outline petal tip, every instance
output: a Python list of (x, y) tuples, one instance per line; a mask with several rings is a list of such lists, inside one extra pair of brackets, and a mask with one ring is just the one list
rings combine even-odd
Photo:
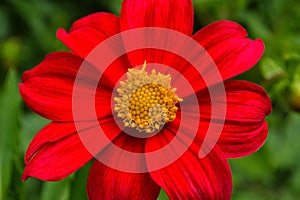
[(221, 20), (214, 23), (220, 23), (222, 26), (227, 27), (229, 28), (227, 29), (231, 29), (236, 30), (240, 37), (246, 37), (248, 36), (248, 32), (247, 31), (243, 26), (236, 22), (228, 20)]
[(29, 177), (27, 173), (26, 172), (26, 167), (20, 179), (22, 180), (20, 181), (26, 181)]
[(264, 51), (265, 47), (265, 45), (262, 39), (260, 38), (255, 39), (254, 41), (258, 47)]
[(56, 32), (56, 37), (60, 40), (62, 41), (65, 37), (66, 39), (66, 37), (68, 34), (66, 30), (62, 28), (59, 28)]

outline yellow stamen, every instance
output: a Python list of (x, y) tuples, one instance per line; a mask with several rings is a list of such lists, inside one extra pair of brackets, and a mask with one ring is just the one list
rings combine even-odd
[(178, 109), (176, 105), (181, 99), (175, 95), (176, 88), (171, 89), (170, 85), (171, 79), (170, 75), (165, 75), (158, 73), (153, 69), (150, 75), (145, 71), (146, 67), (146, 60), (140, 70), (132, 68), (127, 71), (127, 81), (120, 81), (121, 87), (117, 89), (119, 96), (114, 98), (115, 104), (114, 110), (117, 112), (117, 116), (123, 119), (124, 125), (127, 127), (136, 128), (138, 131), (143, 132), (150, 133), (160, 129), (165, 123), (173, 121), (176, 117), (176, 113)]

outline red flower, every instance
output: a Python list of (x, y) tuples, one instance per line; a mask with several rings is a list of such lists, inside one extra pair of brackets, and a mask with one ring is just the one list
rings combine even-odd
[[(271, 112), (271, 103), (264, 89), (250, 82), (233, 80), (225, 82), (227, 109), (224, 127), (217, 143), (209, 154), (200, 159), (198, 153), (202, 139), (211, 123), (218, 123), (216, 118), (210, 121), (210, 95), (202, 78), (187, 62), (167, 52), (148, 49), (147, 54), (143, 51), (132, 52), (119, 58), (111, 64), (105, 72), (97, 89), (95, 101), (98, 120), (107, 136), (112, 140), (115, 145), (132, 152), (149, 152), (159, 149), (169, 143), (176, 134), (180, 121), (178, 115), (172, 122), (172, 112), (167, 116), (169, 121), (159, 133), (147, 139), (135, 138), (124, 133), (116, 124), (112, 114), (111, 106), (112, 90), (120, 78), (126, 73), (128, 68), (143, 64), (145, 60), (149, 63), (162, 63), (179, 71), (192, 85), (197, 96), (200, 110), (204, 113), (200, 119), (198, 133), (192, 145), (176, 160), (171, 164), (161, 169), (144, 173), (133, 173), (123, 172), (110, 168), (95, 159), (88, 178), (87, 191), (89, 199), (156, 199), (162, 187), (171, 199), (229, 199), (232, 191), (231, 171), (226, 159), (246, 156), (258, 150), (263, 144), (269, 131), (264, 117)], [(153, 0), (124, 0), (120, 17), (107, 13), (96, 13), (85, 17), (75, 22), (72, 26), (69, 33), (62, 29), (58, 29), (57, 36), (73, 53), (63, 52), (50, 53), (38, 66), (24, 73), (20, 87), (20, 92), (26, 104), (34, 111), (44, 117), (53, 121), (39, 132), (33, 139), (26, 152), (25, 159), (26, 167), (21, 180), (25, 180), (30, 176), (49, 181), (63, 179), (81, 167), (93, 157), (83, 144), (77, 131), (85, 132), (87, 130), (76, 130), (72, 110), (72, 94), (74, 82), (79, 68), (87, 55), (101, 42), (114, 35), (126, 30), (142, 27), (161, 27), (175, 30), (190, 36), (193, 30), (193, 9), (191, 0), (167, 0), (163, 1)], [(264, 44), (260, 39), (252, 40), (246, 38), (247, 32), (238, 24), (228, 21), (218, 21), (205, 27), (192, 36), (194, 40), (204, 47), (216, 64), (223, 80), (227, 80), (246, 71), (256, 64), (264, 52)], [(92, 81), (86, 76), (82, 83), (87, 88)], [(189, 97), (185, 96), (182, 101), (189, 101)], [(94, 127), (90, 127), (89, 131), (98, 130)], [(178, 110), (177, 115), (183, 114)], [(189, 105), (193, 109), (196, 105)]]

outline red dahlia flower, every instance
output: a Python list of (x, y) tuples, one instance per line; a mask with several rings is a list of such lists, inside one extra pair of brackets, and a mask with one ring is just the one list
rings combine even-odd
[[(141, 173), (128, 172), (115, 169), (100, 162), (99, 159), (94, 161), (88, 178), (87, 191), (89, 199), (156, 199), (162, 187), (171, 199), (229, 199), (232, 191), (232, 180), (227, 158), (235, 158), (248, 155), (259, 149), (265, 141), (268, 130), (265, 118), (271, 111), (271, 103), (264, 89), (250, 82), (234, 80), (224, 82), (226, 102), (217, 94), (213, 94), (219, 103), (226, 103), (226, 112), (223, 127), (216, 144), (207, 155), (201, 158), (197, 155), (210, 126), (220, 123), (220, 119), (212, 117), (211, 94), (203, 76), (189, 62), (171, 52), (149, 48), (130, 52), (120, 57), (110, 64), (99, 81), (88, 75), (82, 77), (79, 82), (88, 91), (90, 84), (98, 83), (95, 95), (95, 107), (97, 120), (105, 134), (115, 145), (130, 152), (139, 153), (153, 152), (165, 146), (184, 129), (183, 135), (188, 134), (194, 127), (189, 123), (181, 123), (183, 118), (195, 109), (199, 109), (201, 115), (196, 115), (196, 136), (179, 157), (169, 164), (161, 168)], [(83, 143), (79, 134), (98, 132), (98, 127), (93, 126), (80, 131), (75, 123), (87, 123), (90, 119), (75, 120), (73, 115), (74, 85), (80, 67), (92, 50), (108, 38), (124, 31), (145, 27), (159, 27), (173, 30), (190, 37), (203, 47), (215, 63), (223, 82), (246, 71), (255, 65), (263, 54), (265, 44), (259, 39), (253, 40), (246, 38), (247, 32), (238, 24), (228, 21), (218, 21), (205, 27), (192, 36), (193, 24), (193, 9), (191, 0), (124, 0), (120, 17), (107, 13), (96, 13), (85, 17), (75, 22), (68, 33), (63, 29), (58, 29), (57, 36), (72, 52), (57, 52), (49, 54), (38, 66), (24, 73), (20, 87), (20, 92), (26, 104), (38, 114), (53, 121), (39, 132), (33, 139), (25, 155), (26, 168), (21, 180), (25, 180), (30, 176), (49, 181), (61, 180), (81, 167), (94, 157)], [(163, 71), (155, 70), (150, 74), (146, 71), (151, 69), (151, 63), (160, 63), (180, 73), (191, 85), (197, 101), (192, 103), (190, 96), (172, 74), (168, 75)], [(118, 161), (119, 155), (110, 151), (111, 143), (98, 151)], [(126, 134), (126, 130), (133, 130), (138, 134), (156, 133), (145, 139)], [(142, 164), (149, 167), (150, 160), (145, 156)], [(123, 165), (130, 165), (137, 160), (129, 160)], [(76, 97), (84, 99), (87, 95), (83, 93)], [(124, 74), (126, 78), (119, 82)], [(113, 95), (114, 88), (118, 94)], [(136, 67), (143, 65), (143, 69)], [(188, 102), (184, 106), (181, 102)], [(118, 119), (122, 125), (117, 124)], [(177, 91), (172, 87), (177, 86)], [(207, 72), (208, 68), (202, 68)], [(186, 105), (187, 111), (183, 111)]]

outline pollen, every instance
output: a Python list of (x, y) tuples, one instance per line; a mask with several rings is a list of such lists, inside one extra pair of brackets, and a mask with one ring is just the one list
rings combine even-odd
[(167, 123), (173, 121), (176, 117), (176, 113), (178, 109), (177, 105), (182, 99), (175, 95), (176, 88), (171, 88), (170, 84), (171, 82), (171, 76), (162, 74), (153, 69), (150, 75), (145, 71), (146, 65), (146, 61), (141, 69), (128, 69), (126, 81), (121, 81), (120, 86), (117, 90), (118, 96), (114, 98), (115, 105), (114, 109), (118, 117), (122, 119), (125, 127), (129, 127), (134, 128), (140, 132), (151, 133), (160, 129)]

